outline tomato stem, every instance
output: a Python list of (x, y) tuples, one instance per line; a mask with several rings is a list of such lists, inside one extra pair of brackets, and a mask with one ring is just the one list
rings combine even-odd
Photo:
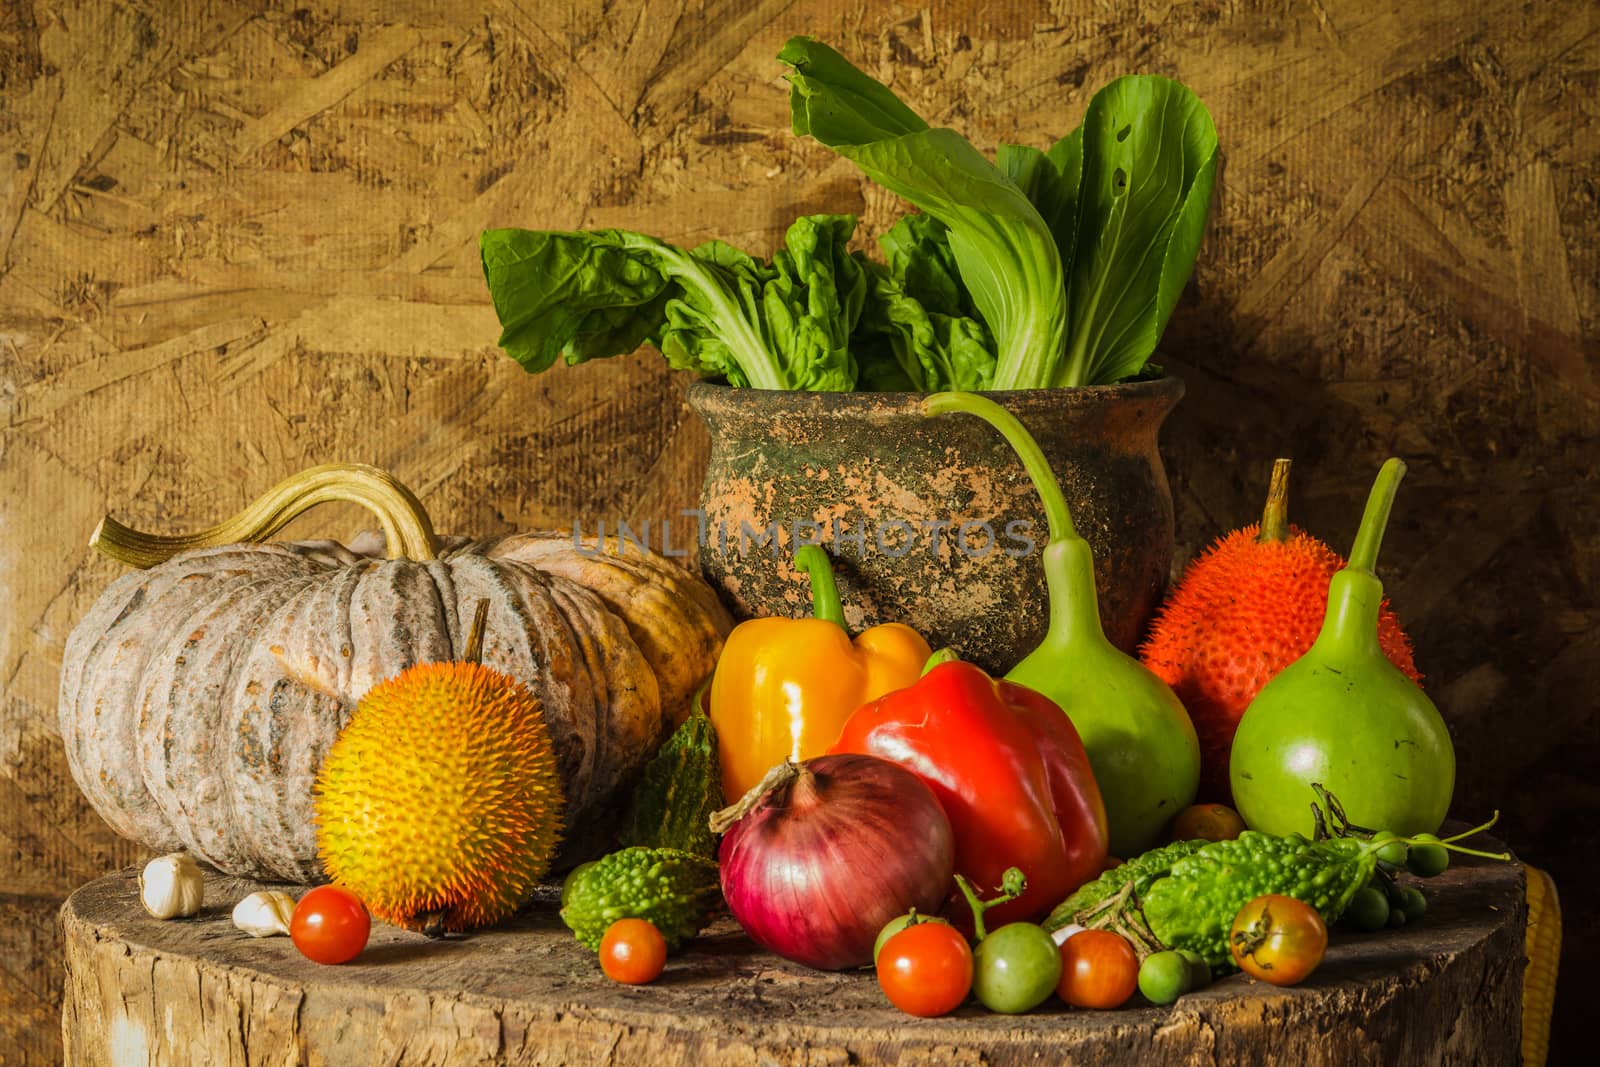
[(1089, 908), (1075, 914), (1072, 921), (1087, 929), (1103, 929), (1119, 934), (1132, 945), (1140, 962), (1167, 947), (1152, 931), (1134, 891), (1135, 882), (1130, 878), (1116, 894)]
[(956, 874), (955, 880), (973, 913), (975, 938), (981, 942), (987, 935), (983, 919), (984, 913), (990, 908), (1010, 901), (1020, 896), (1026, 887), (1026, 880), (1019, 868), (1011, 867), (1004, 873), (999, 895), (987, 901), (980, 900), (970, 882), (961, 874)]

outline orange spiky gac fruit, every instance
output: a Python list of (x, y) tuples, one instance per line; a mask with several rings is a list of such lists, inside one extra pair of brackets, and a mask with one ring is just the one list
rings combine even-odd
[[(1190, 564), (1160, 610), (1140, 651), (1140, 660), (1172, 688), (1190, 714), (1201, 746), (1201, 780), (1197, 801), (1231, 802), (1229, 755), (1238, 722), (1257, 693), (1275, 675), (1309, 649), (1323, 626), (1330, 578), (1346, 561), (1325, 543), (1286, 522), (1289, 460), (1276, 461), (1262, 521), (1226, 534)], [(1377, 634), (1382, 652), (1395, 666), (1420, 685), (1409, 638), (1384, 599)]]
[(375, 917), (394, 925), (427, 932), (468, 930), (492, 924), (514, 913), (548, 870), (559, 842), (564, 799), (553, 747), (538, 698), (513, 678), (474, 662), (419, 663), (368, 691), (324, 758), (314, 789), (319, 854), (329, 878), (359, 895)]

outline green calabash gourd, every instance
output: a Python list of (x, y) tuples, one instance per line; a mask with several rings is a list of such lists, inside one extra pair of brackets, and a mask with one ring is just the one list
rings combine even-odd
[(1230, 756), (1230, 779), (1236, 806), (1250, 828), (1280, 835), (1312, 832), (1311, 785), (1318, 782), (1340, 800), (1352, 823), (1405, 835), (1436, 831), (1445, 817), (1454, 790), (1455, 758), (1447, 727), (1431, 700), (1382, 653), (1376, 633), (1384, 589), (1373, 568), (1405, 464), (1393, 457), (1383, 465), (1373, 486), (1347, 567), (1332, 576), (1323, 628), (1311, 648), (1263, 687), (1238, 724)]
[(992, 401), (969, 393), (945, 392), (928, 397), (924, 408), (931, 414), (962, 412), (984, 419), (1012, 444), (1038, 491), (1047, 516), (1049, 539), (1042, 553), (1051, 614), (1045, 640), (1005, 676), (1049, 696), (1067, 713), (1085, 746), (1106, 807), (1112, 854), (1132, 857), (1156, 843), (1173, 817), (1193, 801), (1198, 785), (1200, 758), (1196, 733), (1189, 716), (1172, 690), (1146, 667), (1111, 644), (1103, 633), (1097, 602), (1093, 555), (1089, 544), (1077, 534), (1057, 480), (1034, 439), (1014, 416)]

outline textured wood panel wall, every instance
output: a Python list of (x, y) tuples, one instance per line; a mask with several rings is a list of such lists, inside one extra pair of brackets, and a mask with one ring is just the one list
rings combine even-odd
[[(0, 920), (0, 1063), (53, 1063), (60, 968), (53, 910), (74, 885), (140, 856), (90, 812), (67, 775), (53, 717), (62, 646), (69, 629), (116, 571), (84, 548), (106, 510), (153, 529), (205, 526), (290, 471), (334, 458), (383, 464), (418, 490), (444, 529), (485, 533), (609, 515), (664, 517), (694, 498), (707, 442), (653, 353), (530, 379), (497, 353), (473, 238), (486, 225), (642, 228), (682, 243), (718, 236), (765, 253), (793, 214), (822, 209), (863, 213), (875, 233), (901, 208), (827, 153), (790, 136), (776, 50), (795, 31), (821, 35), (876, 72), (924, 114), (990, 149), (1002, 138), (1043, 145), (1076, 123), (1092, 90), (1119, 73), (1150, 70), (1183, 79), (1210, 104), (1226, 153), (1211, 232), (1161, 357), (1191, 389), (1164, 438), (1185, 553), (1256, 515), (1272, 456), (1296, 458), (1295, 519), (1340, 546), (1348, 545), (1370, 475), (1390, 452), (1412, 463), (1384, 554), (1384, 574), (1460, 750), (1459, 813), (1506, 809), (1508, 839), (1567, 888), (1571, 952), (1599, 950), (1587, 888), (1599, 877), (1600, 505), (1596, 496), (1600, 358), (1600, 7), (1588, 0), (1537, 2), (1338, 0), (942, 3), (928, 9), (818, 0), (501, 0), (478, 7), (411, 0), (270, 4), (255, 0), (0, 0)], [(339, 511), (301, 521), (295, 532), (350, 533), (360, 517)], [(1564, 991), (1557, 1029), (1578, 1027), (1582, 986)]]

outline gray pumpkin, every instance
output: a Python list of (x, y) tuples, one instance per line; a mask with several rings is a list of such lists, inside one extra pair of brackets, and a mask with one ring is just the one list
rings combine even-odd
[[(489, 603), (482, 662), (524, 683), (541, 700), (567, 796), (566, 837), (579, 850), (599, 838), (622, 790), (690, 704), (694, 687), (709, 674), (732, 620), (700, 579), (647, 552), (550, 535), (516, 535), (472, 543), (453, 538), (440, 550), (422, 507), (404, 487), (376, 469), (333, 465), (290, 478), (235, 519), (193, 537), (156, 539), (107, 520), (94, 537), (100, 550), (143, 568), (115, 580), (75, 628), (66, 644), (59, 705), (61, 729), (72, 774), (95, 808), (117, 832), (163, 852), (182, 847), (227, 873), (296, 883), (320, 880), (311, 787), (322, 758), (366, 689), (416, 663), (460, 658), (478, 601)], [(306, 507), (326, 499), (357, 500), (375, 511), (394, 558), (385, 558), (360, 543), (241, 543), (270, 536)]]

